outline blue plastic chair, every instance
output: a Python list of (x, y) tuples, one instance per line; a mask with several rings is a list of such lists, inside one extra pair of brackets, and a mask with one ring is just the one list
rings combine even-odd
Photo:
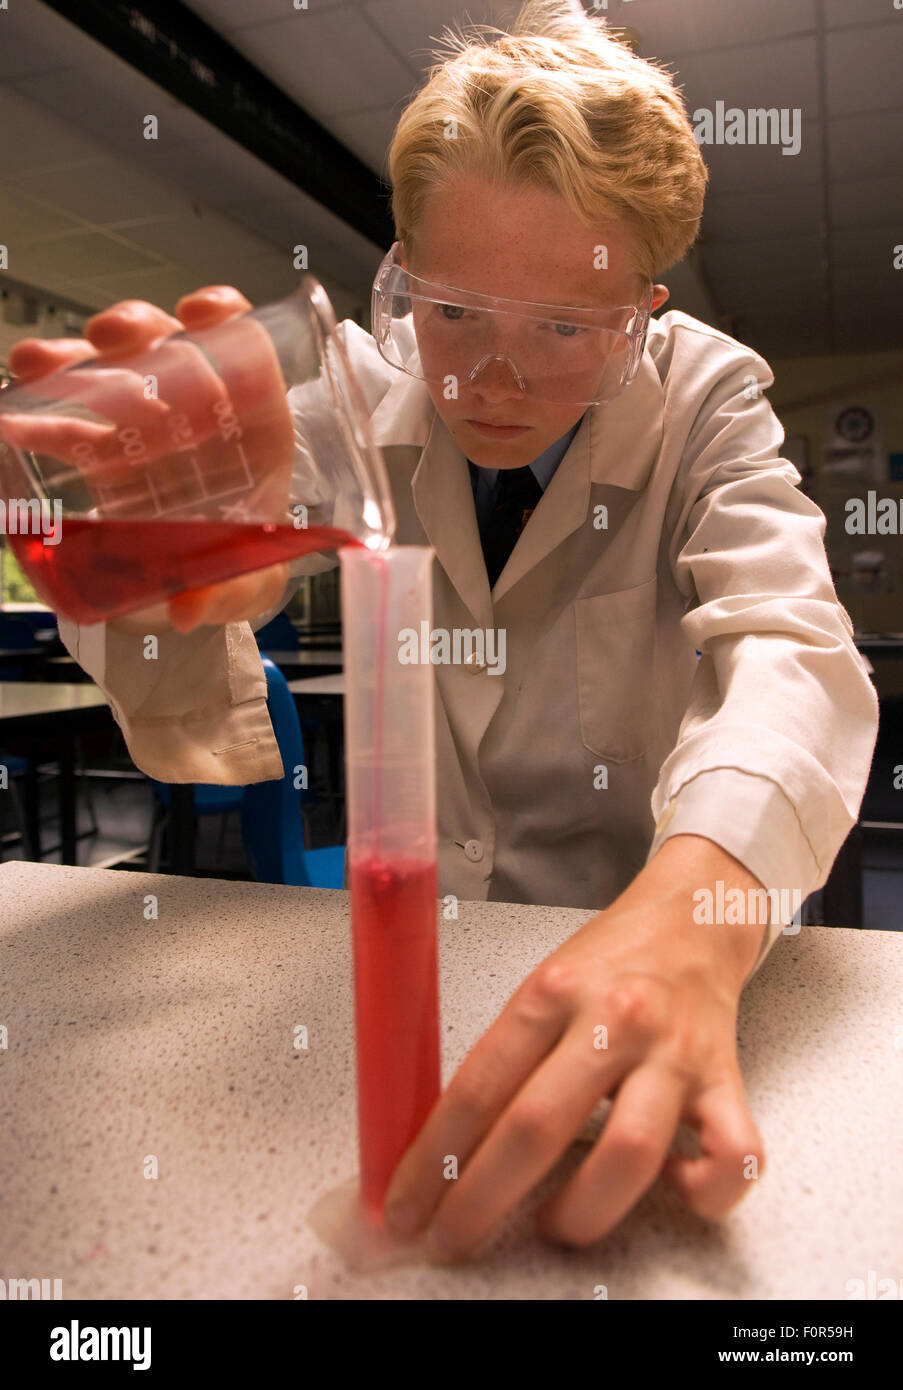
[[(242, 805), (245, 790), (244, 786), (227, 786), (212, 784), (194, 784), (194, 812), (196, 817), (218, 814), (224, 816), (217, 856), (221, 855), (227, 814), (239, 810)], [(159, 872), (163, 829), (166, 822), (166, 814), (171, 810), (172, 798), (171, 785), (148, 778), (158, 803), (152, 823), (148, 856), (148, 867), (151, 872)], [(161, 806), (164, 813), (160, 813)]]
[(255, 632), (256, 641), (261, 650), (288, 651), (296, 651), (300, 649), (297, 631), (286, 613), (282, 611), (275, 616), (269, 623)]
[(294, 768), (306, 765), (304, 742), (296, 707), (284, 675), (269, 658), (262, 657), (268, 688), (268, 709), (285, 771), (283, 778), (250, 785), (245, 788), (241, 809), (243, 844), (250, 869), (258, 881), (303, 886), (340, 889), (344, 886), (345, 844), (316, 849), (305, 849), (301, 806), (317, 800), (311, 788), (296, 790)]

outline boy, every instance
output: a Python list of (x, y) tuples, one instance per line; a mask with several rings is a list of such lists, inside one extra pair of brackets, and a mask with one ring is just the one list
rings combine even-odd
[[(539, 1212), (539, 1229), (551, 1240), (585, 1245), (608, 1233), (662, 1172), (698, 1214), (717, 1219), (739, 1201), (763, 1145), (745, 1100), (734, 1037), (739, 993), (781, 931), (780, 920), (700, 922), (699, 891), (796, 890), (802, 898), (823, 884), (865, 792), (878, 708), (832, 585), (822, 542), (824, 520), (779, 452), (783, 433), (762, 393), (774, 378), (759, 355), (683, 313), (645, 320), (668, 296), (654, 278), (685, 255), (699, 228), (706, 175), (684, 108), (669, 76), (632, 55), (575, 3), (527, 4), (511, 34), (493, 44), (461, 42), (403, 114), (389, 156), (399, 246), (383, 265), (373, 308), (387, 311), (378, 343), (349, 321), (341, 329), (390, 472), (400, 543), (435, 546), (435, 627), (505, 630), (506, 669), (436, 666), (440, 895), (587, 907), (596, 914), (528, 978), (459, 1070), (396, 1172), (385, 1210), (399, 1232), (430, 1225), (438, 1249), (450, 1258), (472, 1254), (558, 1159), (601, 1097), (614, 1098), (604, 1133), (575, 1175)], [(268, 720), (259, 658), (243, 620), (266, 621), (291, 595), (294, 576), (334, 562), (321, 557), (179, 599), (166, 614), (62, 633), (70, 650), (107, 692), (137, 765), (160, 779), (243, 783), (283, 775)], [(90, 346), (31, 342), (16, 349), (14, 369), (30, 376), (87, 351), (112, 359), (178, 327), (199, 327), (249, 307), (237, 291), (219, 288), (182, 299), (176, 320), (146, 304), (114, 306), (87, 325)], [(404, 354), (391, 318), (392, 286), (416, 285), (417, 354)], [(681, 1120), (700, 1130), (701, 1157), (667, 1156)], [(142, 662), (140, 633), (161, 631), (159, 662)], [(457, 1154), (459, 1181), (444, 1182), (442, 1157)]]

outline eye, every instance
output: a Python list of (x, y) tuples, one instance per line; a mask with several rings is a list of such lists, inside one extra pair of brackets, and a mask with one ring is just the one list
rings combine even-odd
[(462, 306), (446, 304), (441, 304), (439, 307), (441, 314), (449, 321), (456, 321), (463, 315), (464, 311)]
[(583, 331), (576, 325), (558, 322), (552, 325), (558, 334), (563, 337), (568, 338), (575, 336)]

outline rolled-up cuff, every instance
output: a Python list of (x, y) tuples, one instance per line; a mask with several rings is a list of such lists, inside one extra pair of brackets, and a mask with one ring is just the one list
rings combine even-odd
[[(819, 866), (792, 803), (771, 779), (730, 768), (716, 768), (699, 773), (684, 784), (667, 803), (658, 821), (648, 858), (652, 858), (667, 839), (677, 834), (695, 834), (713, 841), (739, 861), (767, 889), (786, 890), (790, 902), (795, 889), (800, 903), (822, 882)], [(781, 934), (795, 935), (799, 925), (778, 922), (768, 924), (756, 961), (746, 977), (744, 985), (756, 972)]]
[[(284, 777), (283, 765), (268, 714), (267, 701), (259, 698), (226, 708), (220, 705), (195, 711), (189, 716), (147, 718), (133, 717), (129, 726), (128, 746), (131, 759), (140, 770), (159, 781), (174, 783), (204, 783), (222, 785), (245, 785)], [(112, 712), (117, 717), (115, 702), (110, 700)]]

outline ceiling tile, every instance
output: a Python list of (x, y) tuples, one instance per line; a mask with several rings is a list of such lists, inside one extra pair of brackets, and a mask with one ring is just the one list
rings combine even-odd
[(155, 268), (159, 263), (159, 259), (135, 247), (126, 245), (96, 231), (84, 231), (33, 244), (21, 254), (20, 259), (27, 272), (23, 271), (22, 277), (40, 285), (40, 277), (49, 271), (72, 278), (85, 279), (120, 272), (133, 272)]
[(823, 0), (827, 26), (831, 29), (857, 27), (876, 22), (887, 23), (889, 10), (893, 7), (893, 0), (855, 0), (855, 5), (851, 4), (851, 0)]
[(204, 210), (200, 216), (120, 222), (110, 227), (118, 236), (136, 246), (163, 255), (168, 259), (190, 266), (233, 263), (277, 254), (264, 240), (233, 221), (210, 210)]
[[(293, 10), (293, 0), (253, 0), (253, 5), (247, 0), (189, 0), (188, 7), (208, 24), (211, 28), (228, 37), (227, 30), (249, 28), (265, 22), (284, 18), (287, 10)], [(333, 5), (347, 3), (347, 0), (307, 0), (307, 8), (295, 9), (299, 19)]]
[(833, 342), (836, 353), (869, 353), (900, 348), (899, 321), (890, 320), (879, 321), (861, 304), (859, 309), (841, 313), (835, 318)]
[(367, 107), (388, 105), (413, 83), (413, 74), (357, 11), (343, 8), (313, 14), (300, 13), (293, 18), (238, 31), (234, 37), (237, 48), (317, 120)]
[[(899, 323), (903, 308), (903, 271), (894, 270), (890, 254), (880, 261), (855, 265), (834, 266), (831, 276), (832, 287), (838, 298), (849, 296), (861, 304), (875, 305), (878, 311), (893, 312)], [(903, 346), (903, 326), (899, 337)]]
[(769, 145), (704, 145), (700, 147), (705, 162), (710, 172), (710, 189), (712, 193), (773, 189), (777, 198), (783, 195), (783, 189), (822, 182), (822, 126), (820, 122), (803, 120), (800, 129), (800, 149), (797, 155), (783, 155), (782, 148)]
[(5, 5), (0, 15), (2, 42), (0, 46), (0, 80), (15, 78), (19, 79), (70, 67), (91, 57), (97, 47), (82, 31), (42, 5), (19, 5), (14, 2), (8, 9)]
[(299, 242), (305, 244), (305, 235), (309, 233), (310, 222), (305, 210), (301, 210), (298, 197), (227, 204), (226, 210), (230, 217), (277, 244), (292, 246)]
[(352, 243), (359, 235), (347, 224), (300, 189), (296, 189), (289, 197), (269, 200), (231, 202), (223, 210), (232, 218), (274, 242), (291, 247), (297, 243), (308, 244), (307, 237), (318, 236), (340, 246)]
[(820, 116), (817, 47), (814, 36), (723, 50), (710, 57), (703, 54), (686, 55), (676, 64), (678, 80), (685, 88), (685, 98), (691, 113), (698, 107), (714, 108), (714, 103), (720, 99), (729, 107), (801, 109), (804, 122)]
[(829, 177), (836, 181), (880, 176), (890, 170), (903, 168), (903, 104), (899, 110), (865, 115), (854, 115), (828, 120), (826, 127), (826, 139)]
[(348, 115), (339, 115), (330, 118), (330, 126), (333, 132), (342, 143), (384, 180), (388, 179), (387, 163), (389, 149), (397, 123), (405, 104), (403, 100), (391, 108), (377, 108)]
[[(872, 264), (891, 264), (894, 257), (894, 248), (903, 244), (903, 227), (897, 222), (860, 227), (856, 226), (835, 227), (832, 231), (832, 263), (837, 268), (847, 266), (855, 267)], [(903, 284), (903, 272), (897, 271), (897, 275)]]
[[(821, 271), (816, 271), (798, 274), (784, 273), (779, 282), (780, 295), (779, 308), (781, 313), (824, 310), (829, 302), (830, 296)], [(771, 311), (771, 304), (763, 305), (759, 277), (752, 274), (748, 279), (713, 277), (711, 282), (717, 301), (723, 312), (731, 314), (753, 314), (760, 317)]]
[(436, 47), (445, 29), (454, 27), (457, 20), (465, 28), (468, 17), (475, 24), (488, 24), (504, 28), (517, 10), (517, 3), (504, 5), (485, 0), (473, 0), (460, 6), (445, 0), (419, 0), (415, 5), (409, 0), (362, 0), (361, 11), (375, 28), (406, 60), (415, 72), (425, 72), (432, 64), (431, 50)]
[(827, 315), (821, 310), (802, 316), (798, 313), (782, 314), (743, 315), (737, 324), (737, 335), (741, 341), (760, 353), (767, 361), (793, 356), (830, 352), (830, 330)]
[[(168, 148), (182, 141), (207, 139), (216, 129), (173, 97), (108, 52), (104, 61), (90, 68), (71, 69), (17, 82), (15, 88), (66, 123), (102, 141), (105, 148), (122, 151), (142, 165), (155, 159), (165, 160)], [(144, 139), (144, 117), (155, 114), (158, 121), (158, 139)]]
[(829, 199), (832, 223), (837, 226), (864, 226), (870, 224), (881, 224), (894, 217), (903, 220), (903, 181), (897, 173), (883, 178), (829, 184)]
[(773, 188), (710, 193), (706, 200), (702, 229), (703, 240), (715, 238), (722, 242), (735, 242), (772, 235), (789, 235), (817, 230), (823, 219), (823, 191), (821, 182), (814, 182), (784, 186), (779, 192)]
[(72, 162), (101, 155), (105, 152), (95, 139), (86, 136), (8, 86), (0, 85), (0, 130), (4, 133), (2, 159), (4, 178), (23, 171), (31, 172), (43, 167), (56, 167)]
[(815, 0), (758, 0), (753, 16), (747, 6), (717, 0), (693, 0), (690, 5), (669, 0), (643, 0), (642, 6), (620, 5), (616, 24), (625, 24), (637, 31), (642, 41), (641, 52), (646, 57), (659, 55), (669, 58), (679, 53), (709, 50), (735, 44), (755, 42), (813, 31), (816, 23)]
[(8, 247), (10, 255), (9, 274), (17, 274), (12, 265), (13, 253), (29, 244), (47, 236), (76, 231), (82, 227), (80, 220), (66, 215), (47, 201), (33, 198), (8, 185), (0, 185), (0, 242)]
[(896, 22), (827, 35), (825, 64), (828, 113), (834, 116), (860, 111), (871, 111), (902, 106), (901, 75), (903, 71), (903, 14), (896, 16)]
[(237, 193), (246, 199), (258, 198), (271, 199), (289, 196), (298, 189), (293, 183), (226, 135), (219, 133), (202, 141), (182, 143), (172, 149), (167, 162), (167, 175), (177, 180), (181, 187), (189, 189), (193, 200), (202, 202), (212, 207), (221, 207), (237, 200)]
[(172, 313), (178, 300), (198, 287), (193, 277), (180, 267), (167, 265), (148, 269), (143, 272), (112, 273), (84, 279), (80, 283), (84, 291), (93, 291), (107, 305), (126, 299), (138, 298), (146, 300)]
[(252, 304), (260, 305), (277, 301), (292, 293), (298, 286), (300, 277), (289, 262), (280, 262), (275, 258), (267, 258), (257, 262), (249, 261), (237, 266), (227, 282), (238, 288)]
[[(86, 221), (102, 223), (133, 217), (183, 213), (188, 210), (188, 199), (162, 181), (146, 177), (127, 161), (106, 156), (51, 170), (40, 170), (29, 175), (21, 173), (14, 180), (15, 186), (36, 197), (39, 193), (56, 206)], [(58, 230), (51, 225), (46, 230), (51, 233)]]
[(759, 285), (766, 275), (774, 286), (783, 288), (787, 284), (805, 283), (818, 284), (823, 278), (826, 268), (824, 244), (816, 235), (790, 238), (772, 238), (725, 246), (716, 245), (703, 248), (703, 259), (707, 275), (717, 284), (723, 281), (742, 281)]

